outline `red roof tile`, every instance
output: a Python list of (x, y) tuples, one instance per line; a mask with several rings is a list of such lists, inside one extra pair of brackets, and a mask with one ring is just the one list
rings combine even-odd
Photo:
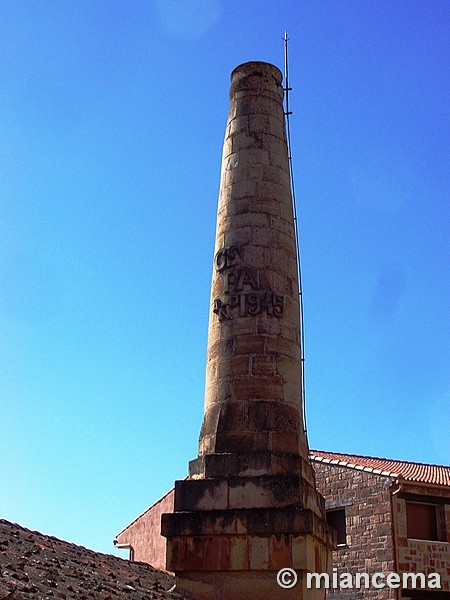
[(450, 466), (435, 465), (383, 458), (362, 456), (356, 455), (314, 450), (310, 450), (310, 457), (313, 462), (321, 462), (338, 465), (380, 474), (391, 477), (402, 478), (408, 481), (424, 483), (435, 485), (450, 486)]

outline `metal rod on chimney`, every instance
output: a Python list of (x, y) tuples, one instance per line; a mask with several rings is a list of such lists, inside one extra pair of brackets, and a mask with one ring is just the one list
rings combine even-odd
[(292, 114), (289, 110), (289, 91), (292, 89), (289, 87), (288, 72), (288, 33), (286, 30), (284, 33), (284, 72), (285, 86), (284, 91), (285, 89), (286, 109), (285, 113), (287, 117)]

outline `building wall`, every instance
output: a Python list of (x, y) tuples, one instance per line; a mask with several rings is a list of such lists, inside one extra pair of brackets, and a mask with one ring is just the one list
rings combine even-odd
[[(395, 527), (397, 560), (399, 572), (417, 572), (426, 574), (436, 572), (441, 576), (442, 591), (450, 592), (450, 494), (448, 489), (423, 487), (403, 486), (401, 492), (393, 497), (393, 504)], [(407, 522), (406, 503), (408, 498), (433, 503), (438, 503), (440, 515), (440, 541), (434, 541), (411, 539), (407, 538)]]
[[(390, 489), (392, 484), (391, 478), (349, 468), (319, 462), (315, 462), (317, 488), (325, 498), (327, 509), (345, 508), (346, 518), (346, 545), (340, 546), (333, 554), (333, 565), (339, 573), (367, 573), (371, 575), (376, 572), (388, 573), (396, 571), (393, 538), (393, 530)], [(368, 599), (375, 598), (380, 600), (397, 598), (397, 592), (386, 588), (382, 590), (339, 590), (339, 593), (328, 594), (327, 598), (338, 600)]]
[(158, 569), (165, 570), (166, 566), (166, 540), (161, 534), (161, 515), (164, 513), (172, 513), (174, 510), (174, 491), (173, 489), (155, 503), (121, 532), (117, 535), (116, 539), (118, 544), (130, 544), (133, 550), (133, 560), (148, 563)]

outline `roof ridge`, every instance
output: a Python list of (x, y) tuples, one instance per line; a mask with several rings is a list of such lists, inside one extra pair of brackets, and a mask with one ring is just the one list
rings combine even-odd
[(427, 466), (434, 467), (446, 468), (450, 469), (450, 465), (437, 464), (433, 463), (429, 463), (399, 459), (366, 455), (360, 455), (351, 453), (335, 452), (328, 451), (322, 450), (316, 450), (310, 449), (309, 452), (310, 454), (319, 453), (330, 454), (345, 457), (361, 458), (366, 459), (400, 463), (407, 464)]
[[(148, 512), (157, 504), (161, 502), (163, 500), (174, 490), (174, 486), (172, 486), (169, 490), (156, 500), (148, 507), (144, 510), (135, 518), (119, 532), (115, 535), (114, 540), (115, 542), (117, 538), (120, 535)], [(187, 478), (186, 476), (185, 479)]]

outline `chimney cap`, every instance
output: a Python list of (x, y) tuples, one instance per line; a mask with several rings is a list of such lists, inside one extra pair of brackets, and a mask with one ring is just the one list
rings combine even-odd
[(239, 91), (247, 91), (254, 90), (260, 92), (263, 90), (274, 92), (282, 97), (283, 93), (282, 82), (283, 76), (280, 70), (274, 65), (266, 62), (254, 61), (250, 61), (237, 66), (232, 72), (230, 77), (231, 81), (230, 96)]

